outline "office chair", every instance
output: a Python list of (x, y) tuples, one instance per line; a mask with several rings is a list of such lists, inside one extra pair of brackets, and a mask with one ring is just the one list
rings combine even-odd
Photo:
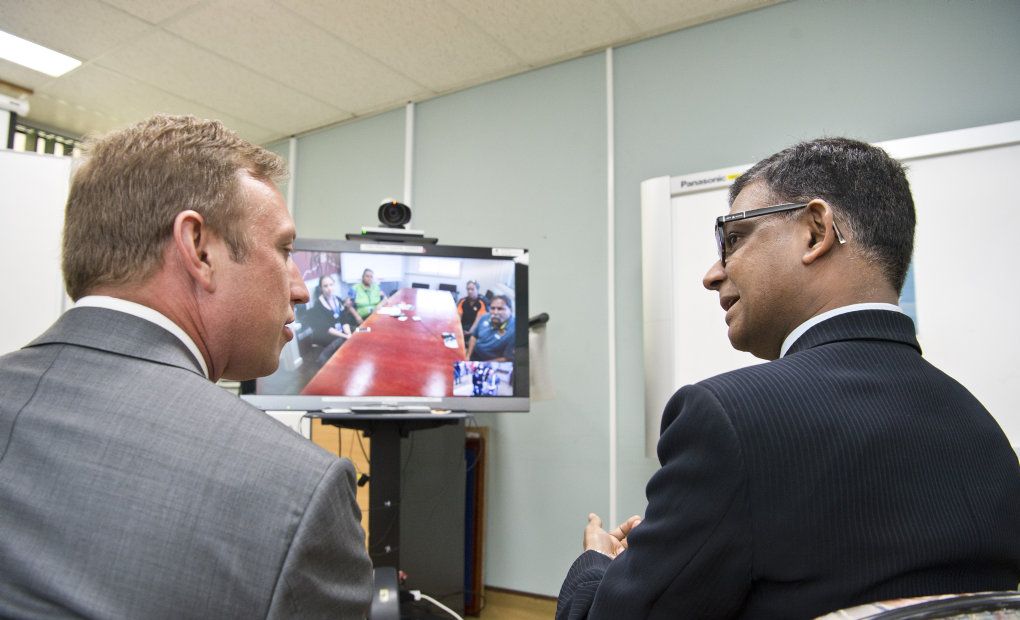
[(456, 302), (458, 296), (458, 291), (456, 285), (440, 283), (437, 288), (440, 290), (444, 290), (450, 292)]
[(834, 612), (824, 616), (820, 620), (880, 620), (979, 619), (1020, 619), (1020, 591), (1005, 591), (912, 598), (868, 604)]
[(425, 283), (419, 283), (415, 282), (413, 283), (412, 284), (412, 288), (421, 289), (428, 289), (430, 288), (429, 284)]

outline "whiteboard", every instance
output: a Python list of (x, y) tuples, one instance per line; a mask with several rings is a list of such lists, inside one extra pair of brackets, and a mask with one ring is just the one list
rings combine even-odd
[[(1013, 270), (1012, 236), (1020, 230), (1020, 125), (1019, 121), (886, 142), (877, 144), (907, 165), (917, 216), (913, 264), (918, 337), (926, 358), (968, 388), (998, 420), (1014, 447), (1020, 446), (1020, 393), (1012, 387), (1020, 384), (1020, 322), (1013, 319), (1020, 307), (1020, 295)], [(717, 295), (704, 290), (701, 278), (716, 259), (713, 232), (714, 218), (728, 211), (728, 187), (749, 164), (681, 176), (652, 178), (642, 183), (642, 267), (643, 271), (646, 455), (654, 456), (664, 404), (679, 387), (726, 371), (762, 361), (731, 348)]]
[(0, 355), (18, 349), (37, 337), (56, 320), (66, 306), (60, 267), (61, 238), (64, 208), (67, 197), (72, 159), (67, 157), (20, 152), (0, 149), (0, 242), (0, 288), (3, 292), (0, 307)]

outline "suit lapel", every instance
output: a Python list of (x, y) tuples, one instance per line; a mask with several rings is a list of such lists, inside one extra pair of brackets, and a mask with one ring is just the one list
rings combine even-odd
[(50, 329), (26, 346), (26, 348), (56, 344), (66, 344), (85, 347), (189, 370), (203, 376), (201, 366), (188, 349), (177, 337), (154, 323), (126, 313), (99, 307), (82, 307), (69, 309)]
[(787, 355), (828, 343), (855, 340), (885, 340), (909, 345), (921, 353), (921, 348), (915, 337), (913, 320), (902, 313), (884, 310), (861, 310), (838, 315), (814, 326), (802, 335), (790, 348)]

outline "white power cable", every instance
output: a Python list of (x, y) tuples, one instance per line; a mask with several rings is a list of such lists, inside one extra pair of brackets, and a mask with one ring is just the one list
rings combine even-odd
[(451, 609), (430, 596), (423, 594), (418, 590), (411, 590), (409, 592), (415, 601), (423, 599), (438, 607), (449, 614), (457, 620), (463, 620), (463, 618)]

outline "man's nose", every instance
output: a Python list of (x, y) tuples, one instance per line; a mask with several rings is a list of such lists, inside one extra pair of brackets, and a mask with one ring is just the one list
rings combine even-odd
[(296, 304), (309, 302), (310, 297), (309, 292), (296, 265), (292, 262), (290, 270), (291, 290), (291, 301)]
[(709, 290), (718, 290), (722, 283), (726, 278), (726, 272), (720, 260), (716, 260), (703, 277), (703, 286)]

